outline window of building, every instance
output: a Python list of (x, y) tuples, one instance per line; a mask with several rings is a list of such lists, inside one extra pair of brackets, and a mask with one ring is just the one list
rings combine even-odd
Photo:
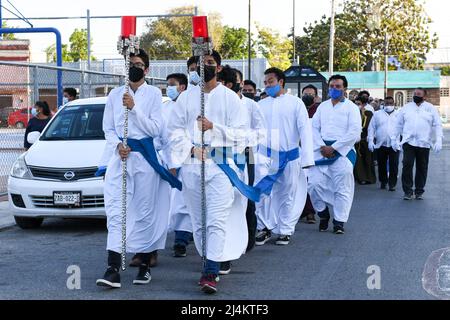
[(450, 88), (441, 88), (440, 91), (440, 96), (443, 97), (449, 97), (450, 95)]

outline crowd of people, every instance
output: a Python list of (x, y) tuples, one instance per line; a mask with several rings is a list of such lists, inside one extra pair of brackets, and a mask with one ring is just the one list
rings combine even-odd
[[(399, 150), (404, 150), (402, 180), (404, 199), (423, 199), (430, 147), (438, 152), (442, 147), (442, 129), (437, 111), (426, 99), (427, 91), (419, 87), (414, 93), (414, 101), (396, 111), (392, 97), (386, 97), (377, 111), (370, 103), (370, 93), (362, 91), (355, 97), (347, 98), (348, 81), (343, 75), (332, 75), (328, 81), (328, 100), (321, 102), (316, 86), (310, 85), (303, 87), (301, 99), (286, 92), (284, 72), (276, 68), (269, 68), (264, 73), (264, 95), (256, 98), (257, 88), (254, 82), (244, 79), (240, 71), (221, 64), (221, 55), (215, 51), (204, 57), (204, 96), (202, 92), (199, 61), (195, 56), (187, 61), (187, 75), (178, 73), (167, 76), (167, 95), (171, 100), (162, 104), (162, 92), (144, 81), (149, 72), (149, 56), (141, 49), (130, 57), (130, 92), (124, 86), (111, 90), (104, 111), (103, 128), (109, 150), (114, 150), (107, 165), (104, 190), (108, 232), (107, 241), (107, 270), (97, 282), (98, 286), (121, 288), (120, 276), (122, 236), (122, 160), (127, 159), (127, 190), (126, 251), (135, 254), (130, 264), (139, 268), (133, 284), (148, 284), (151, 279), (150, 267), (157, 265), (157, 251), (166, 248), (167, 232), (174, 232), (173, 256), (177, 258), (187, 257), (186, 247), (193, 241), (200, 256), (205, 255), (199, 285), (205, 293), (216, 293), (218, 276), (231, 273), (231, 263), (256, 246), (264, 245), (274, 236), (276, 245), (288, 245), (300, 219), (313, 224), (317, 213), (321, 233), (327, 231), (331, 220), (333, 233), (342, 235), (352, 207), (355, 183), (368, 184), (376, 182), (374, 159), (378, 162), (378, 176), (383, 189), (395, 190), (398, 172)], [(123, 141), (125, 105), (128, 109), (128, 140), (126, 146)], [(204, 189), (201, 178), (201, 163), (205, 168)], [(414, 161), (416, 165), (415, 188), (412, 173)], [(202, 99), (205, 113), (201, 117)]]

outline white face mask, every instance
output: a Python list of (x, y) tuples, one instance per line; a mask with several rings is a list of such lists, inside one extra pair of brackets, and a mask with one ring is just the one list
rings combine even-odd
[(384, 106), (384, 110), (389, 113), (393, 112), (394, 110), (394, 106)]
[(69, 101), (67, 97), (63, 97), (63, 105), (67, 104)]

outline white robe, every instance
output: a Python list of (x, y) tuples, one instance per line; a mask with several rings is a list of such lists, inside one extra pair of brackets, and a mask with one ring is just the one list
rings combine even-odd
[[(163, 249), (165, 245), (169, 207), (170, 185), (157, 174), (140, 153), (136, 152), (131, 152), (127, 160), (127, 218), (126, 222), (127, 252), (138, 253), (147, 253), (159, 249)], [(122, 104), (122, 98), (125, 91), (124, 86), (111, 90), (106, 104), (103, 121), (103, 128), (109, 147), (116, 146), (113, 150), (113, 155), (108, 163), (104, 186), (105, 206), (108, 227), (107, 250), (121, 252), (122, 234), (122, 200), (122, 162), (118, 153), (117, 146), (123, 134), (124, 112)], [(150, 136), (157, 138), (162, 134), (165, 124), (161, 114), (161, 108), (162, 98), (160, 90), (144, 83), (138, 89), (135, 93), (130, 89), (130, 94), (134, 97), (135, 107), (129, 111), (128, 137), (134, 139), (142, 139)]]
[[(292, 235), (305, 204), (307, 193), (307, 185), (305, 172), (302, 168), (314, 165), (311, 125), (306, 108), (302, 100), (289, 94), (284, 94), (276, 98), (269, 97), (258, 102), (265, 119), (267, 131), (267, 141), (263, 144), (275, 151), (281, 151), (286, 152), (299, 147), (299, 142), (301, 143), (300, 154), (299, 158), (288, 163), (283, 173), (275, 183), (270, 196), (265, 197), (255, 204), (259, 230), (266, 228), (277, 234), (284, 235)], [(260, 153), (255, 156), (255, 186), (265, 175), (277, 173), (279, 165), (276, 152), (273, 152), (272, 158), (268, 158)]]
[[(245, 210), (242, 199), (236, 196), (237, 191), (232, 186), (228, 178), (212, 159), (208, 159), (205, 163), (206, 177), (206, 227), (207, 231), (206, 254), (207, 259), (218, 262), (238, 259), (245, 251), (248, 239), (247, 227), (245, 221)], [(182, 93), (177, 100), (177, 106), (172, 114), (168, 129), (171, 135), (170, 141), (171, 149), (171, 168), (181, 168), (181, 175), (183, 183), (183, 195), (191, 217), (195, 244), (200, 255), (202, 255), (202, 234), (200, 160), (190, 157), (190, 151), (193, 146), (201, 144), (201, 133), (198, 127), (196, 119), (200, 114), (200, 88), (196, 86)], [(245, 147), (245, 135), (238, 139), (239, 135), (234, 131), (245, 130), (245, 111), (236, 93), (219, 84), (211, 92), (205, 95), (205, 117), (214, 123), (213, 129), (205, 132), (205, 143), (213, 147), (231, 147), (236, 152), (242, 152)], [(232, 169), (238, 172), (237, 168), (231, 159), (227, 157), (227, 161)]]
[[(171, 192), (171, 196), (169, 216), (169, 227), (168, 231), (179, 231), (192, 232), (192, 224), (189, 213), (188, 209), (183, 198), (182, 192), (177, 189), (173, 188)], [(168, 165), (170, 157), (170, 151), (171, 149), (168, 143), (168, 140), (170, 135), (167, 129), (174, 109), (177, 108), (177, 102), (170, 100), (163, 103), (162, 112), (163, 117), (167, 125), (165, 131), (163, 135), (165, 149), (162, 152), (162, 157), (164, 161)], [(182, 181), (180, 172), (177, 178)]]
[(315, 161), (323, 158), (320, 152), (320, 147), (325, 145), (324, 141), (337, 141), (331, 146), (342, 155), (332, 165), (326, 165), (316, 166), (310, 169), (308, 175), (308, 190), (314, 209), (318, 212), (325, 210), (326, 206), (331, 206), (335, 221), (343, 222), (347, 222), (353, 201), (354, 191), (354, 187), (353, 166), (346, 156), (349, 151), (353, 149), (360, 136), (362, 128), (359, 108), (349, 100), (345, 98), (345, 101), (333, 106), (331, 100), (327, 100), (320, 105), (312, 119), (314, 143), (314, 151)]

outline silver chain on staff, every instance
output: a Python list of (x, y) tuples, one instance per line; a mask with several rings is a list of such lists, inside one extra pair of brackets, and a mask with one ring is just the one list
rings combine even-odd
[[(126, 233), (127, 211), (127, 159), (122, 159), (122, 183), (121, 206), (121, 213), (122, 219), (121, 223), (122, 231), (121, 262), (121, 269), (126, 270)], [(118, 51), (125, 56), (125, 92), (129, 94), (129, 80), (130, 58), (130, 54), (134, 53), (138, 50), (139, 46), (139, 42), (138, 38), (134, 36), (130, 36), (130, 38), (123, 39), (119, 36), (118, 47)], [(127, 148), (128, 128), (129, 109), (124, 105), (124, 120), (123, 143), (122, 141), (124, 147)]]
[[(201, 197), (202, 231), (202, 257), (203, 267), (207, 266), (206, 265), (207, 248), (206, 247), (207, 242), (206, 241), (207, 234), (206, 233), (206, 199), (205, 176), (205, 161), (202, 157), (201, 168)], [(201, 106), (201, 117), (204, 118), (205, 116), (205, 100), (204, 91), (205, 87), (204, 72), (204, 55), (200, 55), (199, 64), (200, 62), (200, 76), (201, 80), (200, 84), (201, 92), (200, 98)], [(202, 130), (201, 134), (201, 138), (202, 156), (205, 145), (204, 136), (205, 132)]]

